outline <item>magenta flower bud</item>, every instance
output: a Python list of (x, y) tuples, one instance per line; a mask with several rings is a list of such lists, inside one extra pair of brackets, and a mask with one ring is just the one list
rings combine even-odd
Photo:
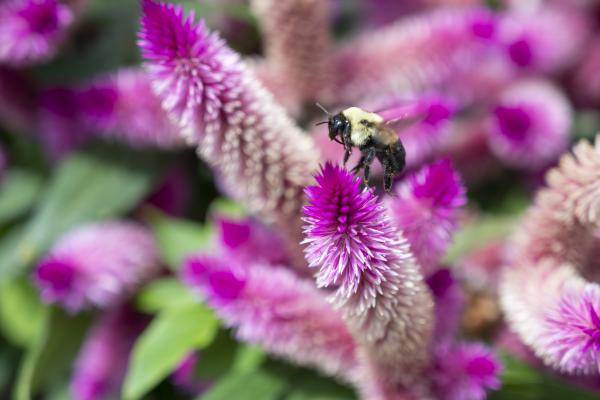
[(261, 345), (268, 351), (298, 364), (311, 366), (348, 381), (354, 381), (356, 377), (357, 359), (354, 340), (340, 316), (326, 301), (322, 295), (311, 282), (300, 279), (287, 269), (268, 266), (260, 263), (243, 266), (233, 259), (207, 256), (198, 256), (188, 259), (183, 268), (184, 279), (191, 287), (198, 290), (226, 324), (235, 329), (240, 340)]
[(451, 242), (453, 234), (456, 231), (460, 209), (467, 201), (464, 187), (458, 174), (449, 160), (443, 160), (426, 166), (409, 176), (395, 188), (396, 196), (389, 198), (386, 203), (393, 222), (397, 229), (403, 232), (409, 243), (412, 251), (426, 275), (434, 271)]
[(105, 311), (95, 323), (88, 334), (77, 357), (73, 370), (74, 371), (70, 386), (70, 392), (73, 400), (101, 400), (118, 396), (127, 368), (130, 353), (137, 338), (148, 324), (149, 318), (132, 310), (128, 306), (120, 305), (115, 308)]
[(57, 0), (6, 0), (0, 7), (0, 63), (10, 64), (18, 66), (27, 65), (39, 62), (52, 56), (56, 51), (57, 47), (64, 38), (66, 29), (70, 26), (73, 19), (72, 11)]
[(169, 120), (167, 113), (163, 110), (160, 99), (154, 94), (147, 73), (141, 70), (130, 69), (121, 71), (111, 76), (99, 80), (79, 90), (77, 97), (82, 118), (87, 125), (87, 129), (95, 131), (106, 137), (116, 137), (135, 147), (156, 147), (169, 149), (182, 146), (183, 141), (180, 136), (178, 128)]
[(379, 380), (390, 387), (409, 383), (429, 361), (428, 349), (433, 320), (433, 313), (431, 296), (422, 279), (418, 266), (411, 253), (407, 242), (395, 228), (374, 193), (360, 188), (360, 179), (344, 169), (327, 163), (316, 177), (317, 184), (306, 188), (309, 204), (304, 209), (306, 257), (310, 267), (319, 269), (316, 275), (317, 286), (335, 288), (329, 299), (336, 307), (340, 307), (345, 318), (356, 338), (367, 349), (370, 361)]
[(265, 218), (282, 223), (292, 237), (298, 237), (300, 232), (298, 221), (303, 198), (303, 187), (311, 182), (312, 172), (317, 166), (317, 154), (310, 139), (294, 124), (248, 71), (237, 55), (214, 33), (210, 33), (203, 23), (195, 23), (193, 14), (186, 18), (182, 7), (145, 0), (139, 44), (147, 64), (153, 86), (165, 109), (174, 120), (178, 121), (188, 141), (198, 146), (198, 152), (221, 176), (226, 187), (253, 212), (259, 213)]
[(431, 373), (431, 377), (433, 384), (434, 392), (438, 398), (446, 400), (486, 400), (488, 390), (498, 390), (501, 385), (500, 376), (502, 365), (491, 349), (480, 343), (455, 343), (447, 342), (437, 345), (434, 354), (434, 363)]
[(572, 109), (566, 96), (557, 88), (548, 82), (528, 80), (518, 82), (507, 88), (501, 95), (491, 117), (491, 127), (488, 133), (491, 150), (502, 160), (511, 165), (523, 168), (534, 169), (539, 169), (555, 161), (558, 157), (567, 147), (572, 120)]
[(116, 220), (85, 225), (76, 228), (62, 236), (54, 246), (38, 263), (35, 276), (43, 300), (50, 303), (58, 303), (73, 313), (92, 306), (104, 308), (109, 307), (133, 292), (139, 285), (159, 272), (160, 266), (158, 251), (152, 235), (149, 229), (135, 222), (121, 221)]

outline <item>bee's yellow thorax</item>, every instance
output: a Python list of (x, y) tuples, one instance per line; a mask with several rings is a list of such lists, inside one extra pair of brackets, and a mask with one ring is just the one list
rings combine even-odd
[[(354, 145), (359, 146), (366, 142), (373, 134), (376, 129), (376, 127), (383, 123), (383, 118), (377, 114), (365, 111), (357, 107), (349, 107), (341, 113), (347, 118), (351, 125), (351, 139)], [(362, 121), (366, 121), (373, 125), (370, 127), (364, 125)]]

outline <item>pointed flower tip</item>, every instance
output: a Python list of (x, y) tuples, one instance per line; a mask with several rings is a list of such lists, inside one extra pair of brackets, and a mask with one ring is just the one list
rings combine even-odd
[(424, 168), (417, 174), (411, 176), (410, 183), (413, 188), (414, 197), (423, 199), (427, 198), (431, 199), (435, 207), (459, 207), (466, 204), (466, 190), (463, 184), (460, 176), (453, 166), (451, 160), (445, 159), (429, 165)]
[(600, 320), (599, 316), (600, 310), (600, 288), (594, 284), (588, 284), (582, 292), (568, 292), (563, 295), (555, 311), (548, 316), (547, 321), (548, 325), (546, 343), (544, 347), (545, 358), (563, 372), (572, 373), (595, 374), (600, 373)]

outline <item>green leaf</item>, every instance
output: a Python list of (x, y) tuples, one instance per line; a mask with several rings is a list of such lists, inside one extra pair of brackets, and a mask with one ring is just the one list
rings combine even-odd
[(14, 169), (9, 171), (2, 181), (0, 188), (0, 225), (3, 225), (25, 214), (34, 204), (41, 187), (42, 182), (39, 176), (26, 170)]
[(136, 307), (140, 310), (149, 313), (154, 313), (172, 307), (179, 307), (186, 304), (192, 304), (197, 303), (196, 297), (179, 279), (171, 277), (160, 279), (151, 282), (141, 289), (135, 299)]
[(200, 304), (191, 304), (179, 307), (167, 308), (156, 317), (136, 342), (133, 351), (123, 389), (123, 398), (132, 400), (141, 398), (156, 385), (169, 375), (186, 354), (193, 350), (203, 348), (211, 343), (218, 329), (218, 322), (210, 309)]
[(171, 218), (157, 211), (152, 211), (148, 217), (148, 221), (153, 229), (162, 256), (172, 270), (178, 270), (185, 257), (194, 252), (202, 249), (208, 246), (212, 235), (212, 228), (209, 226), (204, 226), (194, 222), (180, 219)]
[(487, 215), (481, 217), (465, 226), (457, 232), (451, 245), (444, 259), (444, 262), (453, 263), (463, 255), (492, 240), (500, 239), (509, 235), (518, 219), (518, 216), (510, 215), (499, 215), (497, 216)]
[(558, 377), (547, 375), (541, 371), (535, 369), (524, 362), (504, 354), (503, 357), (504, 369), (502, 379), (502, 388), (498, 391), (490, 393), (489, 400), (510, 400), (514, 399), (535, 400), (562, 400), (566, 399), (589, 400), (598, 399), (598, 394), (584, 389), (561, 382)]
[(241, 218), (247, 215), (246, 211), (242, 208), (240, 204), (229, 199), (223, 198), (218, 198), (212, 202), (209, 208), (209, 214), (219, 214), (231, 217), (237, 217)]
[(0, 326), (4, 335), (14, 344), (18, 346), (25, 347), (29, 346), (36, 340), (36, 335), (43, 325), (44, 313), (44, 308), (38, 299), (38, 295), (37, 291), (31, 284), (29, 279), (22, 277), (0, 283)]
[(0, 281), (10, 276), (25, 272), (26, 267), (36, 260), (54, 241), (57, 237), (69, 229), (84, 222), (103, 219), (125, 213), (138, 203), (151, 187), (160, 165), (155, 155), (121, 150), (110, 145), (93, 152), (83, 152), (72, 155), (59, 166), (52, 178), (38, 208), (23, 230), (22, 234), (11, 233), (5, 240), (10, 243), (0, 243)]
[(234, 362), (232, 366), (232, 370), (238, 372), (248, 372), (256, 370), (264, 361), (266, 359), (266, 355), (261, 347), (240, 343), (237, 352)]
[(52, 385), (58, 380), (63, 379), (68, 371), (84, 337), (90, 322), (89, 315), (82, 314), (75, 316), (70, 316), (58, 308), (47, 309), (44, 325), (31, 349), (26, 353), (19, 370), (14, 396), (15, 400), (30, 400), (41, 389)]
[(196, 399), (201, 400), (220, 400), (243, 399), (277, 400), (285, 390), (286, 386), (286, 382), (277, 376), (262, 370), (252, 372), (233, 374), (227, 376), (220, 380), (207, 392)]

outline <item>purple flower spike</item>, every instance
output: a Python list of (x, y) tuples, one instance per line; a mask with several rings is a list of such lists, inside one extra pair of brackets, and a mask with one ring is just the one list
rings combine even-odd
[(556, 366), (560, 371), (569, 373), (598, 374), (600, 366), (600, 287), (595, 284), (589, 284), (581, 291), (564, 293), (556, 309), (549, 315), (547, 320), (546, 359)]
[(572, 111), (569, 102), (564, 94), (550, 83), (539, 81), (528, 80), (515, 83), (509, 87), (501, 94), (491, 119), (491, 128), (489, 132), (490, 149), (501, 159), (510, 165), (532, 169), (543, 167), (556, 160), (559, 154), (566, 149), (572, 120)]
[(460, 177), (449, 160), (442, 160), (424, 167), (417, 172), (412, 174), (400, 185), (396, 189), (396, 197), (390, 197), (386, 203), (394, 223), (398, 229), (402, 231), (410, 244), (412, 251), (427, 275), (437, 267), (440, 259), (451, 242), (453, 233), (456, 230), (460, 208), (466, 204), (465, 190)]
[(460, 286), (449, 269), (445, 268), (437, 271), (427, 278), (427, 284), (434, 296), (435, 310), (435, 324), (434, 337), (438, 340), (446, 338), (452, 338), (458, 333), (461, 322), (463, 309), (465, 304), (465, 296)]
[(368, 190), (361, 191), (359, 178), (339, 167), (327, 163), (316, 177), (317, 185), (305, 189), (310, 202), (304, 209), (306, 258), (310, 266), (319, 269), (316, 275), (317, 286), (337, 288), (329, 300), (337, 307), (341, 307), (345, 318), (359, 341), (368, 348), (369, 356), (377, 374), (385, 384), (394, 385), (410, 382), (428, 360), (428, 346), (432, 325), (432, 300), (406, 241), (394, 227), (374, 193)]
[(291, 259), (280, 236), (275, 232), (254, 219), (249, 218), (239, 219), (233, 219), (222, 216), (217, 216), (216, 221), (219, 228), (219, 237), (222, 249), (240, 262), (250, 262), (263, 261), (272, 265), (285, 265), (289, 263)]
[(482, 344), (476, 343), (445, 343), (438, 345), (434, 353), (434, 365), (431, 373), (434, 391), (439, 398), (445, 400), (484, 400), (487, 396), (487, 390), (498, 390), (501, 386), (500, 375), (502, 367), (499, 361), (489, 348)]
[(116, 137), (135, 147), (158, 147), (167, 149), (181, 147), (183, 141), (180, 136), (178, 128), (169, 120), (167, 113), (163, 110), (160, 99), (154, 94), (147, 73), (141, 70), (130, 69), (120, 71), (113, 75), (97, 81), (79, 90), (77, 97), (82, 118), (89, 130), (99, 131), (101, 135), (108, 137)]
[(322, 295), (311, 282), (301, 280), (287, 269), (268, 266), (263, 264), (241, 265), (233, 259), (225, 259), (208, 256), (197, 256), (189, 259), (183, 267), (184, 279), (191, 287), (200, 291), (219, 316), (227, 325), (236, 329), (239, 339), (251, 343), (257, 343), (273, 354), (285, 357), (296, 363), (317, 367), (325, 372), (349, 381), (355, 381), (358, 363), (355, 352), (355, 342), (345, 325), (341, 317), (326, 301)]
[(121, 384), (126, 372), (129, 358), (129, 354), (138, 336), (144, 329), (149, 321), (148, 317), (134, 311), (127, 306), (118, 306), (115, 308), (107, 311), (96, 321), (84, 342), (73, 368), (74, 372), (70, 387), (71, 396), (73, 400), (101, 400), (118, 395)]
[(35, 63), (43, 60), (53, 55), (57, 46), (64, 37), (65, 31), (72, 21), (73, 17), (71, 10), (56, 0), (6, 0), (0, 7), (0, 58), (0, 62), (20, 66)]
[(114, 304), (125, 296), (129, 294), (144, 281), (157, 273), (160, 267), (158, 252), (151, 232), (145, 227), (136, 223), (121, 221), (111, 221), (81, 226), (64, 235), (38, 264), (36, 272), (36, 279), (44, 302), (59, 303), (69, 311), (76, 312), (92, 305), (104, 308)]
[(282, 223), (292, 237), (300, 237), (298, 218), (303, 200), (303, 187), (311, 182), (313, 172), (317, 166), (317, 154), (310, 139), (293, 123), (247, 70), (236, 53), (229, 49), (217, 35), (209, 32), (203, 23), (195, 23), (193, 14), (186, 18), (182, 7), (144, 0), (142, 24), (139, 45), (146, 60), (154, 88), (164, 107), (173, 119), (179, 122), (184, 134), (190, 143), (198, 145), (198, 152), (224, 180), (223, 184), (253, 212), (259, 213), (265, 218)]

